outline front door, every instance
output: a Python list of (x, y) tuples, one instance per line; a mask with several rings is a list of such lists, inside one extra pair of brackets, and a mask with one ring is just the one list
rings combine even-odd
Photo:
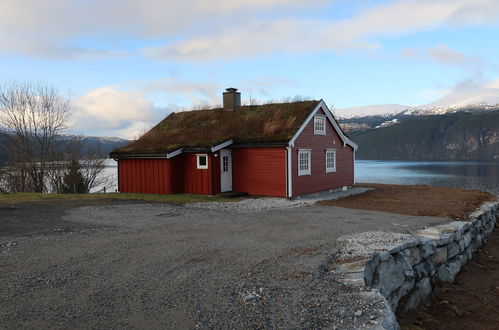
[(233, 191), (232, 190), (232, 169), (231, 150), (229, 149), (222, 149), (220, 152), (220, 156), (221, 162), (220, 166), (221, 170), (221, 192)]

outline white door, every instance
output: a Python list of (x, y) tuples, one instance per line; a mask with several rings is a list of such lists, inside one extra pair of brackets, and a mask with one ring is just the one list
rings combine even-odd
[(232, 190), (232, 169), (231, 150), (229, 149), (222, 149), (220, 152), (220, 156), (221, 162), (220, 166), (221, 170), (221, 192), (233, 191)]

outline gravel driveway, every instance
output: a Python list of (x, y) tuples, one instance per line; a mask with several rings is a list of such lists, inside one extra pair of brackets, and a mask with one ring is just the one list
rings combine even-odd
[(20, 204), (0, 211), (0, 268), (0, 323), (3, 328), (219, 328), (354, 328), (359, 321), (357, 310), (367, 311), (363, 317), (369, 317), (369, 310), (382, 307), (379, 302), (339, 282), (328, 270), (329, 264), (340, 251), (336, 240), (341, 236), (355, 232), (382, 231), (409, 233), (419, 228), (449, 221), (444, 218), (418, 217), (323, 206), (296, 206), (253, 213), (160, 204), (145, 204), (89, 206), (62, 205), (56, 201), (36, 204)]

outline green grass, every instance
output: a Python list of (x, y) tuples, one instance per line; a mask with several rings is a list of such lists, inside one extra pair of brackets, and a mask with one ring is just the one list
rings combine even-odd
[(230, 199), (215, 196), (184, 194), (171, 194), (167, 195), (161, 194), (146, 194), (124, 193), (110, 193), (104, 194), (100, 193), (90, 194), (52, 194), (30, 193), (0, 193), (0, 204), (17, 203), (34, 201), (32, 202), (57, 201), (101, 201), (124, 200), (138, 200), (150, 202), (176, 204), (181, 204), (201, 202), (233, 202), (239, 200), (234, 198)]

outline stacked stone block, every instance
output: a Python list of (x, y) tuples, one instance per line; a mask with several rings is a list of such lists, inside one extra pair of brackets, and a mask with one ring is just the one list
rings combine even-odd
[(389, 320), (395, 320), (394, 312), (398, 310), (403, 311), (416, 308), (419, 304), (431, 294), (434, 286), (440, 282), (453, 282), (455, 277), (477, 250), (485, 242), (485, 238), (493, 232), (499, 213), (499, 202), (485, 204), (476, 212), (471, 215), (469, 222), (457, 221), (443, 225), (424, 229), (416, 233), (414, 238), (390, 249), (382, 252), (375, 252), (370, 258), (350, 264), (342, 264), (337, 267), (337, 271), (343, 274), (345, 283), (356, 284), (379, 293), (387, 302), (391, 309), (386, 311), (370, 324), (366, 324), (364, 328), (389, 329), (398, 329), (397, 321), (385, 322)]

